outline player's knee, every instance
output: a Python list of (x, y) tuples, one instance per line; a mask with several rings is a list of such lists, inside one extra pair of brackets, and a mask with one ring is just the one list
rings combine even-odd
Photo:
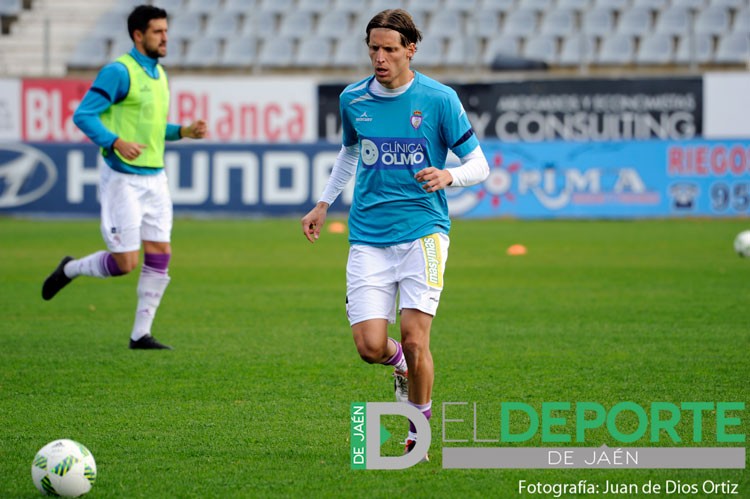
[(362, 360), (370, 364), (381, 363), (382, 354), (366, 347), (358, 347), (358, 352)]
[(387, 357), (387, 350), (364, 342), (359, 342), (356, 346), (361, 359), (366, 362), (371, 364), (382, 363)]
[(408, 358), (413, 358), (417, 357), (428, 348), (425, 342), (414, 339), (409, 338), (402, 340), (402, 346), (404, 354)]

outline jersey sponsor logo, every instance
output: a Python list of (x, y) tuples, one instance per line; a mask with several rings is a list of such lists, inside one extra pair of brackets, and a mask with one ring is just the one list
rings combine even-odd
[(20, 144), (5, 144), (0, 147), (0, 208), (9, 208), (22, 206), (30, 203), (40, 198), (52, 189), (57, 179), (57, 169), (50, 158), (35, 148)]
[(411, 126), (416, 130), (421, 126), (422, 122), (422, 112), (418, 110), (415, 110), (412, 115), (410, 119)]
[(442, 288), (443, 284), (442, 280), (443, 276), (440, 243), (438, 234), (432, 234), (421, 239), (422, 246), (425, 259), (427, 282), (430, 287)]
[(367, 113), (365, 110), (360, 116), (355, 119), (355, 121), (360, 122), (372, 122), (373, 120), (373, 118), (367, 115)]
[(426, 140), (422, 138), (362, 138), (360, 148), (362, 162), (365, 168), (376, 169), (401, 169), (405, 170), (420, 169), (427, 166), (426, 147)]

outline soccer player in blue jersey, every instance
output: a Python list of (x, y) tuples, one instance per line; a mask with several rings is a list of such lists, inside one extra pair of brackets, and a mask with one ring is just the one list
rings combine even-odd
[[(355, 180), (354, 196), (349, 216), (350, 250), (347, 265), (347, 313), (358, 353), (365, 362), (394, 366), (396, 398), (417, 408), (430, 419), (434, 370), (429, 344), (431, 325), (437, 310), (443, 284), (443, 275), (448, 254), (450, 221), (444, 188), (448, 186), (469, 186), (483, 181), (489, 174), (488, 164), (464, 110), (454, 90), (409, 68), (422, 35), (406, 10), (384, 10), (372, 18), (366, 28), (366, 41), (374, 74), (347, 87), (340, 96), (340, 108), (343, 130), (343, 143), (324, 191), (317, 204), (301, 221), (303, 233), (311, 243), (318, 239), (330, 206), (353, 176)], [(395, 322), (397, 295), (401, 321), (401, 341), (388, 337), (387, 324)], [(445, 168), (449, 148), (461, 159), (461, 166)], [(410, 452), (419, 437), (411, 424), (405, 451)]]
[(167, 13), (162, 8), (141, 4), (128, 16), (127, 27), (135, 48), (102, 68), (74, 114), (74, 122), (101, 150), (106, 166), (100, 171), (101, 231), (108, 251), (99, 251), (78, 259), (66, 256), (44, 282), (42, 290), (43, 300), (50, 300), (73, 279), (81, 275), (102, 278), (121, 276), (137, 268), (142, 243), (144, 251), (144, 261), (137, 288), (137, 308), (129, 345), (131, 349), (171, 349), (151, 336), (151, 327), (162, 297), (169, 282), (168, 267), (171, 254), (172, 204), (164, 171), (164, 143), (186, 137), (198, 139), (205, 136), (207, 128), (203, 119), (186, 126), (168, 123), (169, 92), (166, 75), (158, 60), (167, 54)]

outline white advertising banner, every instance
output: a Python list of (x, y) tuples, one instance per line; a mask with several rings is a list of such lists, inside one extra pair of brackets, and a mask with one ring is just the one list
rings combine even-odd
[(704, 115), (703, 137), (709, 139), (723, 139), (750, 138), (750, 121), (748, 117), (750, 113), (750, 73), (707, 73), (704, 77)]
[(310, 142), (317, 140), (317, 83), (312, 79), (304, 78), (183, 77), (170, 78), (171, 101), (170, 106), (170, 122), (188, 124), (197, 119), (205, 119), (208, 123), (209, 135), (206, 139), (213, 142), (260, 143), (266, 144)]
[(0, 78), (0, 141), (18, 141), (21, 137), (21, 84), (19, 79), (4, 79)]

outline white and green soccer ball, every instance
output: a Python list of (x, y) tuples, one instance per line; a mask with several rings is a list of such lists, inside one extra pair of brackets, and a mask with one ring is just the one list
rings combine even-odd
[(59, 439), (49, 443), (38, 451), (32, 463), (31, 472), (34, 484), (39, 491), (45, 495), (68, 497), (76, 497), (89, 493), (95, 481), (97, 472), (94, 457), (84, 445), (69, 439)]
[(750, 230), (746, 230), (739, 233), (736, 237), (734, 241), (734, 248), (738, 255), (742, 257), (750, 258)]

